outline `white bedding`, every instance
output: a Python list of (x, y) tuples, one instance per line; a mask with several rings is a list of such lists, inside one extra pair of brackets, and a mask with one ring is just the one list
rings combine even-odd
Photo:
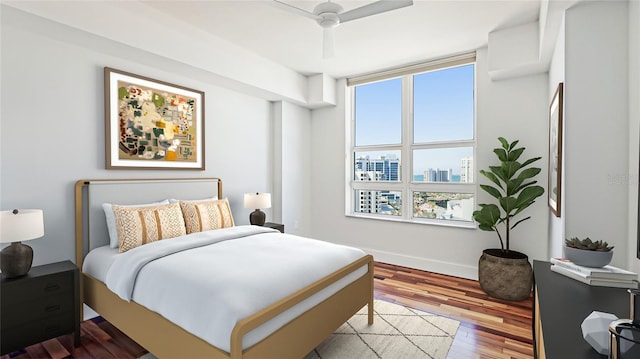
[[(160, 314), (198, 337), (229, 353), (231, 331), (238, 321), (297, 291), (364, 256), (364, 252), (358, 249), (281, 233), (269, 228), (253, 226), (237, 226), (164, 240), (144, 245), (120, 254), (104, 249), (91, 251), (84, 261), (83, 271), (105, 282), (110, 289), (126, 300), (132, 300)], [(365, 266), (245, 335), (243, 342), (243, 350), (265, 338), (274, 331), (366, 273)]]

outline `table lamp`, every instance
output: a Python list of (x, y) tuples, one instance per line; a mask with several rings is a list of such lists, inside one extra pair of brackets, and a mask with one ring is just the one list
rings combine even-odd
[(266, 217), (265, 213), (261, 211), (262, 208), (271, 208), (271, 197), (270, 193), (254, 193), (246, 193), (244, 196), (244, 208), (253, 208), (256, 210), (250, 214), (250, 224), (255, 225), (263, 226), (265, 222)]
[(27, 274), (31, 268), (33, 257), (33, 251), (31, 247), (19, 242), (39, 238), (44, 236), (44, 232), (43, 211), (39, 209), (15, 209), (11, 211), (0, 211), (0, 243), (12, 243), (0, 251), (0, 269), (7, 278), (19, 277)]

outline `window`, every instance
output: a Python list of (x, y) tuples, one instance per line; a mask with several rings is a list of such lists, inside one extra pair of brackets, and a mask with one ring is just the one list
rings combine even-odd
[(475, 186), (474, 169), (475, 145), (475, 55), (464, 55), (458, 57), (348, 80), (351, 91), (351, 140), (349, 144), (347, 200), (346, 208), (349, 215), (417, 222), (454, 224), (464, 226), (473, 225), (472, 215), (475, 205)]

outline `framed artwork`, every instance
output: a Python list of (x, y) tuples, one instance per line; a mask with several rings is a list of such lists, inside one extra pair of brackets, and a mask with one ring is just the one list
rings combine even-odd
[(549, 157), (548, 180), (548, 200), (549, 206), (556, 217), (560, 217), (561, 213), (561, 192), (562, 170), (562, 159), (563, 115), (563, 83), (559, 83), (550, 105), (549, 112)]
[(205, 170), (204, 149), (204, 92), (106, 67), (104, 71), (105, 91), (105, 117), (106, 169), (154, 169)]

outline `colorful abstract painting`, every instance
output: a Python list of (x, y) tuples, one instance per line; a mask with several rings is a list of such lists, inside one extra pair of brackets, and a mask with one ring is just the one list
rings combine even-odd
[(107, 168), (185, 169), (204, 169), (204, 93), (199, 91), (119, 71), (105, 67), (105, 81), (107, 136)]

